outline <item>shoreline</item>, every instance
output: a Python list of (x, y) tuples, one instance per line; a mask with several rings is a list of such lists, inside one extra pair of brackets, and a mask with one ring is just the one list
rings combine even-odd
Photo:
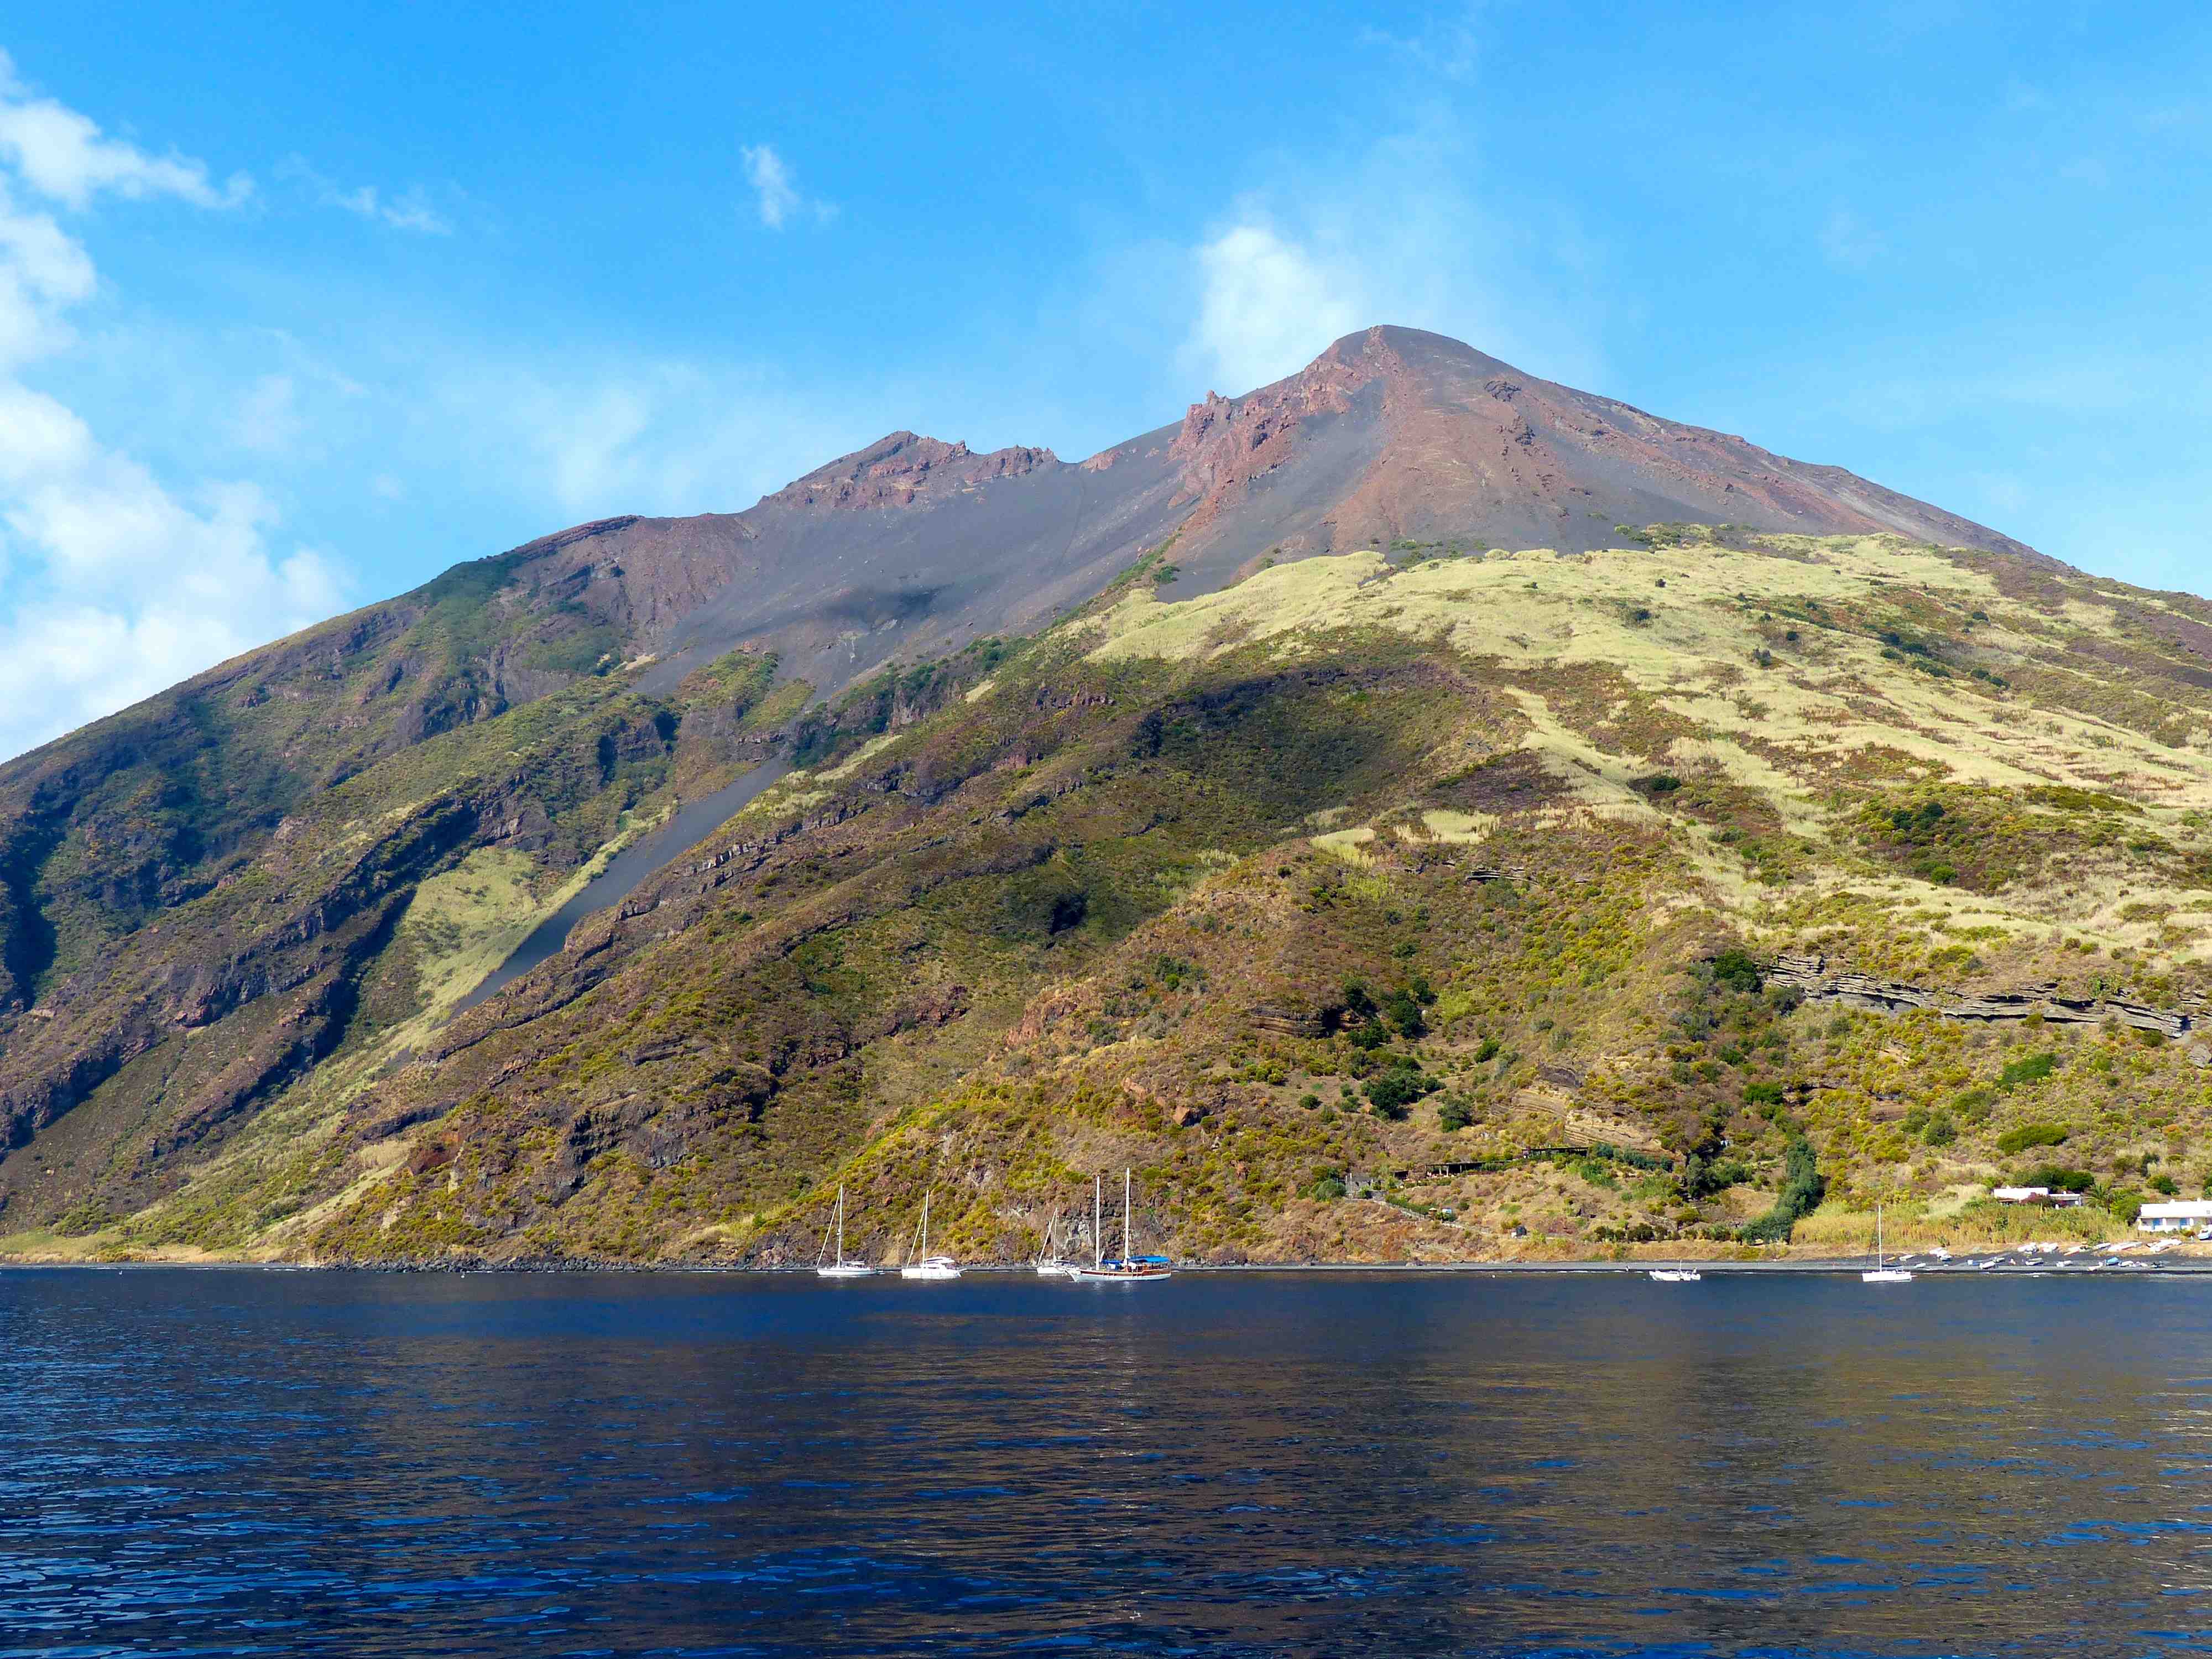
[[(0, 1258), (0, 1271), (246, 1271), (276, 1273), (476, 1274), (675, 1274), (775, 1278), (812, 1276), (812, 1264), (766, 1267), (708, 1262), (633, 1262), (589, 1261), (477, 1261), (309, 1262), (228, 1260), (41, 1260)], [(1648, 1274), (1656, 1271), (1692, 1269), (1705, 1276), (1784, 1274), (1851, 1276), (1875, 1265), (1869, 1258), (1842, 1257), (1719, 1261), (1703, 1258), (1590, 1259), (1562, 1261), (1498, 1260), (1440, 1262), (1306, 1262), (1174, 1263), (1174, 1275), (1245, 1274), (1389, 1274), (1403, 1276)], [(2212, 1277), (2212, 1255), (2156, 1257), (2123, 1255), (2116, 1265), (2102, 1265), (2108, 1257), (2085, 1254), (2069, 1260), (2014, 1261), (2003, 1253), (1963, 1253), (1949, 1262), (1892, 1259), (1888, 1266), (1906, 1267), (1917, 1277), (1978, 1277), (2094, 1278)], [(1034, 1277), (1033, 1263), (963, 1264), (963, 1276)], [(878, 1267), (872, 1277), (895, 1278), (896, 1267)]]

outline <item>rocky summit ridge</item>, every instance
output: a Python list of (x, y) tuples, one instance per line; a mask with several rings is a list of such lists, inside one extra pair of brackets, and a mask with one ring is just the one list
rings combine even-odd
[(2212, 1179), (2204, 963), (2212, 945), (2212, 605), (2083, 575), (1987, 528), (1857, 477), (1540, 380), (1438, 335), (1377, 327), (1341, 339), (1300, 373), (1079, 461), (894, 433), (732, 514), (606, 518), (553, 534), (245, 656), (0, 768), (0, 1248), (25, 1255), (793, 1261), (842, 1182), (860, 1249), (890, 1255), (927, 1189), (945, 1240), (967, 1255), (1017, 1256), (1103, 1164), (1138, 1165), (1158, 1243), (1220, 1260), (1811, 1248), (1848, 1243), (1875, 1198), (1902, 1231), (2002, 1232), (1985, 1188), (2039, 1174), (2090, 1191), (2100, 1225), (2149, 1194)]

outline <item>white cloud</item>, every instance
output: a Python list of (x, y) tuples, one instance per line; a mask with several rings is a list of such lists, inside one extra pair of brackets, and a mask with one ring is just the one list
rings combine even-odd
[(1367, 319), (1358, 273), (1324, 267), (1312, 251), (1286, 240), (1267, 224), (1241, 222), (1200, 246), (1196, 256), (1203, 288), (1197, 317), (1187, 348), (1206, 360), (1234, 395), (1268, 382), (1308, 362), (1327, 343), (1362, 325)]
[(437, 235), (451, 235), (453, 225), (434, 208), (421, 186), (412, 186), (395, 198), (385, 195), (374, 185), (344, 188), (295, 153), (279, 163), (275, 171), (278, 179), (301, 185), (319, 205), (337, 208), (389, 228)]
[[(246, 648), (329, 614), (343, 598), (329, 560), (309, 548), (276, 549), (275, 510), (262, 489), (248, 482), (206, 482), (178, 492), (135, 459), (106, 444), (73, 410), (19, 378), (24, 368), (71, 345), (70, 312), (94, 297), (99, 283), (89, 253), (50, 216), (15, 205), (25, 189), (77, 210), (102, 191), (131, 200), (166, 193), (210, 209), (231, 205), (243, 190), (215, 191), (202, 163), (184, 157), (151, 158), (129, 144), (102, 138), (94, 124), (50, 100), (27, 100), (6, 58), (0, 57), (0, 757), (17, 752), (135, 701)], [(293, 391), (289, 379), (274, 375), (256, 386), (238, 416), (241, 442), (279, 443)]]
[(12, 387), (0, 399), (0, 449), (12, 462), (0, 484), (0, 518), (9, 562), (10, 611), (0, 623), (0, 755), (13, 754), (143, 697), (225, 659), (332, 613), (344, 597), (330, 561), (310, 549), (279, 552), (270, 546), (276, 516), (265, 495), (252, 483), (208, 484), (193, 501), (179, 501), (141, 465), (100, 445), (77, 418), (52, 400)]
[(806, 198), (799, 191), (791, 167), (771, 145), (741, 146), (741, 158), (746, 179), (755, 193), (757, 212), (761, 223), (770, 229), (781, 229), (793, 218), (804, 213), (823, 223), (835, 217), (838, 210), (834, 204)]
[(1183, 373), (1231, 396), (1297, 371), (1337, 337), (1369, 325), (1393, 323), (1446, 333), (1534, 372), (1591, 385), (1602, 374), (1585, 331), (1598, 307), (1589, 294), (1581, 241), (1571, 223), (1522, 212), (1493, 215), (1480, 200), (1481, 161), (1454, 120), (1432, 112), (1412, 131), (1385, 137), (1332, 168), (1285, 165), (1277, 178), (1244, 197), (1169, 270), (1188, 283), (1187, 326), (1179, 356)]
[(219, 190), (211, 181), (204, 162), (180, 155), (153, 156), (129, 143), (104, 137), (96, 123), (50, 98), (34, 96), (16, 76), (12, 61), (0, 51), (0, 156), (32, 191), (78, 211), (86, 208), (96, 194), (106, 191), (132, 200), (168, 195), (207, 208), (234, 207), (252, 195), (251, 179), (237, 173)]
[(15, 207), (4, 175), (0, 175), (0, 374), (64, 347), (70, 337), (64, 310), (89, 298), (96, 284), (94, 266), (83, 249), (46, 214), (21, 211)]

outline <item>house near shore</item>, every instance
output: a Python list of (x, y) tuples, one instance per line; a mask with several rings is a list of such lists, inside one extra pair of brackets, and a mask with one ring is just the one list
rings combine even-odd
[(2212, 1226), (2212, 1200), (2199, 1200), (2143, 1204), (2136, 1223), (2139, 1231), (2152, 1233), (2201, 1232)]
[(2084, 1202), (2082, 1194), (2043, 1187), (2004, 1186), (1993, 1188), (1990, 1192), (1991, 1198), (2001, 1203), (2056, 1208), (2077, 1208)]

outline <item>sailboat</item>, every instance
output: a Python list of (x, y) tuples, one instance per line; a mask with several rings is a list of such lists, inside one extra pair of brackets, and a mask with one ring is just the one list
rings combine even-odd
[(955, 1260), (947, 1255), (931, 1255), (927, 1254), (927, 1225), (930, 1194), (926, 1190), (915, 1247), (908, 1263), (901, 1270), (902, 1278), (910, 1279), (953, 1279), (962, 1276), (962, 1270)]
[(1053, 1232), (1059, 1218), (1056, 1212), (1048, 1222), (1041, 1252), (1034, 1263), (1036, 1273), (1040, 1277), (1058, 1278), (1072, 1276), (1073, 1265), (1053, 1252)]
[(1172, 1271), (1165, 1257), (1135, 1257), (1132, 1253), (1131, 1231), (1132, 1199), (1132, 1173), (1125, 1168), (1124, 1244), (1122, 1255), (1115, 1260), (1103, 1257), (1103, 1177), (1094, 1179), (1094, 1263), (1090, 1268), (1078, 1267), (1071, 1270), (1071, 1276), (1081, 1282), (1136, 1283), (1170, 1278)]
[(1664, 1283), (1690, 1283), (1701, 1282), (1702, 1275), (1700, 1271), (1695, 1268), (1655, 1268), (1649, 1271), (1649, 1277), (1654, 1281)]
[(1881, 1206), (1877, 1205), (1877, 1262), (1875, 1267), (1862, 1272), (1862, 1281), (1870, 1283), (1908, 1283), (1913, 1280), (1914, 1275), (1910, 1270), (1886, 1267), (1884, 1261)]
[(829, 1252), (831, 1241), (830, 1230), (826, 1230), (822, 1250), (818, 1252), (817, 1272), (818, 1277), (830, 1279), (842, 1279), (871, 1276), (875, 1269), (862, 1262), (848, 1262), (843, 1256), (844, 1188), (841, 1183), (838, 1192), (834, 1225), (836, 1255), (834, 1262), (823, 1261)]

